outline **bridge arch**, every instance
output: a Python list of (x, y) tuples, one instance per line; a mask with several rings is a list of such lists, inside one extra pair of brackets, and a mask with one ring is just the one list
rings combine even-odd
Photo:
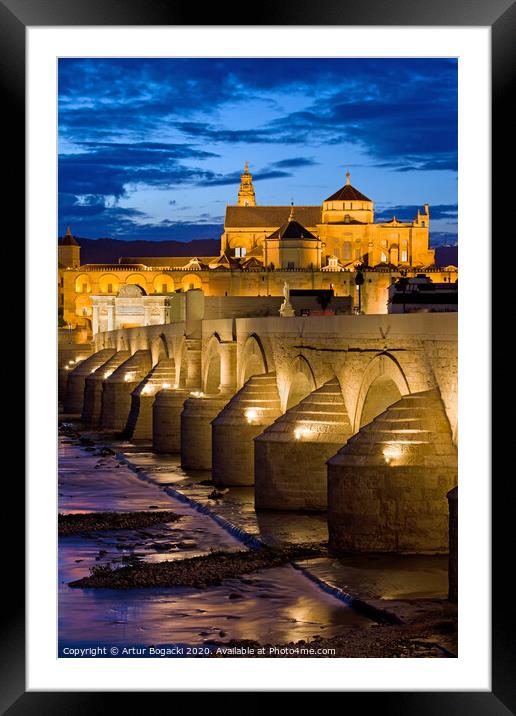
[(291, 362), (289, 370), (289, 381), (285, 392), (283, 396), (284, 409), (287, 410), (297, 404), (302, 400), (317, 387), (314, 373), (307, 359), (303, 355), (299, 355)]
[(358, 432), (360, 428), (367, 424), (403, 396), (411, 392), (405, 375), (398, 361), (388, 353), (384, 352), (375, 356), (367, 366), (362, 379), (356, 402), (353, 425), (354, 432)]
[(246, 381), (252, 376), (267, 373), (270, 369), (267, 360), (264, 348), (259, 337), (255, 334), (251, 334), (247, 339), (244, 345), (241, 356), (238, 378), (238, 386), (243, 386)]
[(152, 340), (150, 347), (151, 352), (152, 364), (154, 367), (160, 361), (169, 357), (169, 350), (167, 342), (165, 335), (161, 333)]
[(208, 394), (214, 394), (218, 393), (221, 380), (221, 340), (218, 334), (214, 333), (208, 341), (203, 355), (202, 368), (202, 379), (203, 391)]

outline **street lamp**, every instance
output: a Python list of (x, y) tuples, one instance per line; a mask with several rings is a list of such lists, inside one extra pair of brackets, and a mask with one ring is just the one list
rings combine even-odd
[(360, 269), (358, 270), (355, 277), (355, 283), (357, 287), (358, 291), (358, 312), (360, 315), (361, 311), (361, 287), (363, 284), (365, 280), (363, 274)]

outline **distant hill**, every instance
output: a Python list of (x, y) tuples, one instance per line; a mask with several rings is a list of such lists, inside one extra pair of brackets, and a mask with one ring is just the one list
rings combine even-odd
[(450, 265), (458, 267), (458, 246), (435, 246), (435, 262), (437, 266), (441, 267), (450, 266)]
[(148, 241), (144, 240), (128, 241), (105, 238), (91, 239), (75, 237), (81, 247), (81, 263), (116, 263), (120, 257), (141, 256), (218, 256), (220, 252), (220, 241), (216, 239), (201, 239), (184, 242), (171, 240), (165, 241)]

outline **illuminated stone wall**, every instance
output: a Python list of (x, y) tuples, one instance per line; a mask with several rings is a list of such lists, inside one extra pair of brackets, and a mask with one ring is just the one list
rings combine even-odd
[[(123, 285), (137, 283), (149, 296), (162, 294), (164, 285), (168, 287), (168, 295), (178, 291), (185, 291), (195, 288), (201, 288), (207, 297), (252, 297), (283, 296), (284, 283), (288, 282), (291, 289), (327, 290), (332, 288), (336, 296), (351, 296), (354, 307), (358, 307), (358, 292), (355, 282), (355, 271), (265, 270), (239, 270), (211, 269), (191, 271), (142, 267), (137, 273), (121, 264), (108, 267), (84, 266), (79, 269), (60, 270), (60, 278), (63, 282), (63, 319), (72, 326), (87, 326), (91, 332), (93, 317), (93, 295), (112, 299)], [(401, 275), (399, 270), (364, 270), (365, 281), (361, 289), (361, 310), (365, 313), (387, 314), (388, 288), (392, 281)], [(456, 281), (457, 271), (428, 270), (424, 272), (434, 282)], [(412, 277), (418, 273), (419, 269), (407, 268), (407, 276)], [(105, 280), (108, 274), (111, 281)]]

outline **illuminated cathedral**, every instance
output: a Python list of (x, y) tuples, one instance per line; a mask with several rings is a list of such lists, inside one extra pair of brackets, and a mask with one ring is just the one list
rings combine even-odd
[(236, 204), (227, 205), (219, 256), (121, 257), (117, 263), (81, 264), (79, 244), (69, 229), (59, 245), (58, 298), (61, 322), (70, 326), (83, 326), (91, 331), (93, 296), (116, 296), (125, 284), (137, 284), (144, 295), (163, 295), (200, 288), (206, 296), (281, 296), (286, 281), (293, 290), (312, 291), (332, 291), (335, 296), (350, 296), (356, 304), (357, 271), (364, 276), (361, 298), (361, 311), (371, 313), (386, 313), (389, 285), (400, 276), (417, 276), (423, 273), (433, 282), (456, 281), (457, 268), (453, 266), (439, 267), (435, 266), (435, 251), (429, 248), (430, 205), (425, 204), (411, 222), (400, 221), (394, 216), (388, 221), (374, 222), (374, 201), (352, 185), (347, 171), (345, 184), (320, 204), (311, 206), (277, 205), (259, 205), (247, 161), (242, 174)]

